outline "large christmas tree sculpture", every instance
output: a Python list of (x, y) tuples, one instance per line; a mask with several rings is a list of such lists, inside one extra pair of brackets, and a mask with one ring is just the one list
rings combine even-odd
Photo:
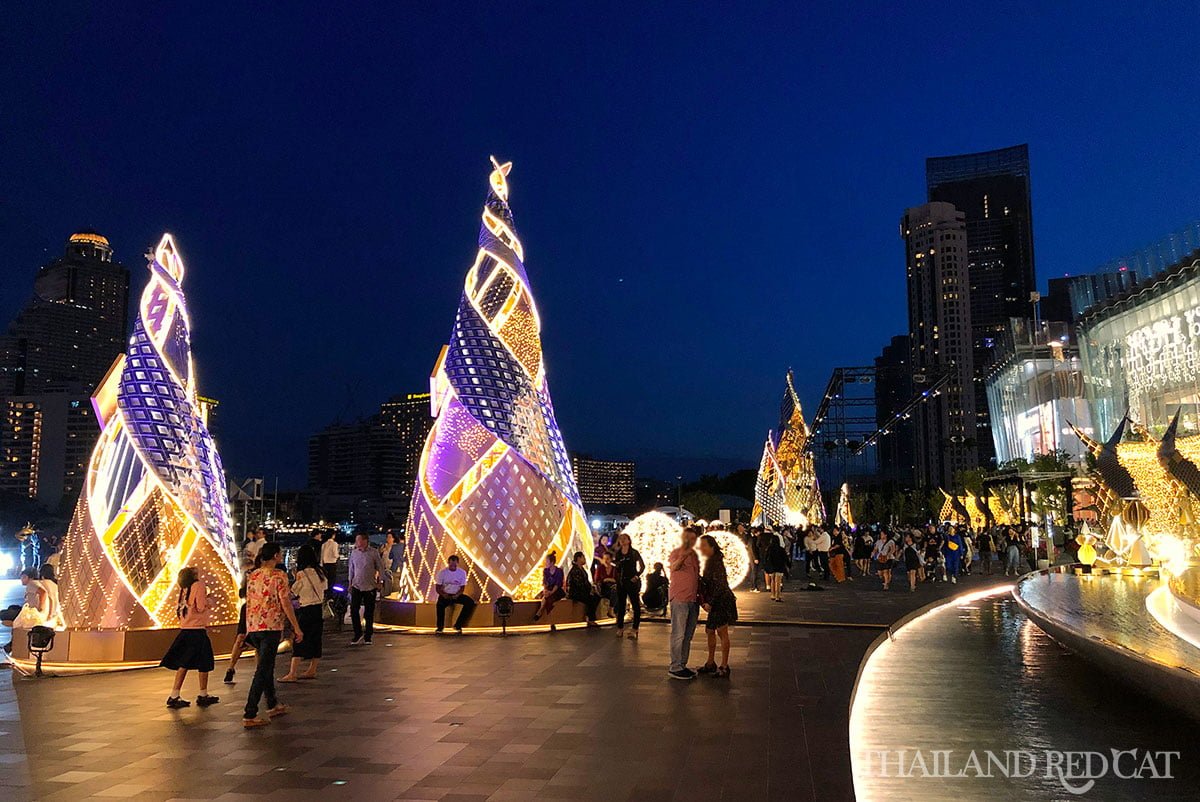
[(467, 275), (449, 345), (443, 348), (432, 375), (432, 411), (437, 419), (422, 452), (407, 528), (411, 553), (404, 589), (409, 600), (435, 600), (435, 576), (452, 553), (458, 555), (469, 576), (470, 588), (485, 601), (507, 594), (517, 600), (530, 600), (541, 590), (541, 570), (546, 553), (553, 551), (564, 566), (577, 549), (592, 554), (592, 543), (570, 463), (555, 418), (542, 357), (540, 323), (508, 201), (510, 163), (500, 165), (493, 159), (489, 193), (482, 212), (478, 254)]
[(768, 433), (755, 488), (755, 502), (752, 517), (754, 522), (771, 526), (819, 524), (825, 522), (824, 506), (815, 473), (812, 455), (808, 450), (809, 431), (793, 383), (793, 377), (790, 370), (787, 375), (778, 428)]
[(165, 234), (149, 262), (150, 278), (143, 293), (126, 354), (115, 363), (92, 398), (102, 432), (90, 460), (86, 481), (61, 551), (61, 600), (68, 630), (165, 628), (178, 625), (176, 575), (183, 566), (195, 566), (206, 582), (215, 625), (236, 621), (238, 568), (221, 462), (205, 422), (206, 413), (198, 396), (190, 346), (190, 322), (181, 285), (185, 268), (170, 235)]

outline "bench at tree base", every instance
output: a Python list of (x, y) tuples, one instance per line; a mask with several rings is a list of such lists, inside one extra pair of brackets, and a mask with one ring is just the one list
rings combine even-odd
[[(42, 671), (51, 674), (71, 674), (104, 672), (157, 666), (179, 632), (178, 628), (110, 630), (63, 630), (55, 633), (53, 648), (43, 654)], [(13, 632), (13, 646), (10, 660), (14, 668), (22, 674), (31, 675), (36, 668), (36, 655), (30, 653), (28, 647), (28, 630), (16, 628)], [(236, 634), (237, 624), (213, 626), (208, 629), (215, 654), (221, 659), (230, 653)]]
[[(504, 623), (492, 603), (478, 603), (465, 631), (499, 629), (504, 625), (511, 629), (548, 631), (550, 624), (561, 627), (586, 625), (585, 605), (579, 602), (564, 599), (556, 603), (550, 614), (537, 621), (533, 618), (541, 602), (536, 601), (524, 601), (514, 602), (513, 612)], [(428, 602), (413, 602), (390, 598), (384, 598), (376, 606), (376, 622), (381, 626), (433, 631), (436, 627), (436, 604)], [(450, 630), (454, 625), (460, 608), (455, 605), (446, 609), (445, 627)], [(607, 602), (601, 602), (597, 615), (598, 621), (607, 623), (613, 621)]]

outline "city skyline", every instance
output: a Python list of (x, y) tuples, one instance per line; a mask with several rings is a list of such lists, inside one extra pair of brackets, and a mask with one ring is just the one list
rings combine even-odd
[[(221, 448), (236, 475), (281, 474), (287, 487), (301, 484), (307, 438), (336, 418), (365, 416), (393, 394), (421, 388), (471, 254), (462, 244), (479, 193), (472, 168), (491, 151), (520, 165), (524, 236), (535, 255), (528, 266), (547, 314), (546, 360), (569, 449), (609, 457), (756, 464), (763, 431), (773, 423), (779, 374), (793, 367), (805, 411), (815, 410), (831, 366), (868, 363), (905, 326), (904, 253), (894, 226), (902, 211), (925, 202), (924, 159), (1029, 143), (1040, 289), (1050, 277), (1086, 272), (1194, 217), (1200, 162), (1189, 147), (1197, 116), (1185, 103), (1198, 79), (1173, 66), (1167, 44), (1179, 17), (1113, 14), (1105, 25), (1074, 18), (1065, 31), (1054, 12), (1002, 21), (974, 19), (971, 37), (924, 54), (899, 46), (929, 19), (865, 20), (824, 12), (770, 13), (725, 24), (689, 10), (642, 10), (612, 20), (604, 48), (580, 36), (582, 55), (538, 50), (545, 31), (590, 21), (581, 11), (558, 9), (462, 28), (447, 8), (337, 22), (329, 59), (302, 58), (310, 30), (290, 31), (284, 13), (260, 10), (245, 31), (227, 32), (215, 14), (164, 9), (148, 20), (127, 10), (77, 13), (67, 8), (8, 25), (1, 98), (20, 112), (4, 123), (6, 135), (24, 145), (0, 157), (10, 191), (0, 216), (9, 280), (0, 285), (0, 319), (11, 320), (28, 298), (31, 278), (72, 232), (91, 227), (110, 239), (118, 261), (134, 265), (163, 228), (176, 234), (197, 271), (188, 302), (199, 311), (194, 347), (203, 386), (222, 403)], [(911, 125), (913, 101), (936, 89), (956, 102), (937, 126)], [(154, 74), (130, 57), (148, 26), (173, 45)], [(1112, 59), (1093, 44), (1118, 25), (1137, 60)], [(861, 37), (839, 54), (817, 34), (853, 26)], [(1063, 75), (1062, 83), (1018, 94), (1014, 88), (1042, 70)], [(375, 26), (396, 35), (403, 54), (370, 51)], [(472, 38), (485, 35), (526, 56), (500, 59)], [(987, 52), (987, 41), (1005, 35), (1027, 59)], [(223, 103), (233, 82), (248, 81), (260, 90)], [(1119, 124), (1127, 115), (1161, 120), (1135, 131)], [(616, 107), (625, 123), (617, 130), (595, 108)], [(962, 73), (935, 70), (974, 58), (977, 66)], [(635, 70), (637, 56), (657, 47), (654, 63)], [(295, 68), (287, 78), (273, 69), (280, 61)]]

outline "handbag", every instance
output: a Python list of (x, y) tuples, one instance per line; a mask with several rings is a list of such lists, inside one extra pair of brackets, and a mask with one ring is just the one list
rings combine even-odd
[[(325, 598), (321, 603), (321, 612), (323, 620), (331, 620), (335, 617), (332, 608), (329, 598)], [(315, 595), (318, 592), (310, 575), (304, 573), (304, 575)]]

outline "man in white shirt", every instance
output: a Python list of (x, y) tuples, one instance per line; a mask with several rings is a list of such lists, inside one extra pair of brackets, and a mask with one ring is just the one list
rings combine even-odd
[(818, 535), (815, 527), (809, 527), (803, 539), (805, 554), (805, 574), (806, 578), (810, 577), (813, 570), (819, 570)]
[(334, 532), (328, 532), (320, 550), (320, 560), (328, 582), (327, 596), (331, 593), (333, 585), (336, 579), (336, 572), (340, 554), (339, 549)]
[[(359, 532), (348, 560), (348, 580), (351, 596), (351, 618), (354, 634), (354, 639), (351, 646), (372, 644), (375, 600), (385, 568), (379, 550), (370, 544), (368, 535)], [(365, 616), (365, 633), (360, 616), (360, 610)]]
[(437, 619), (437, 632), (441, 633), (444, 628), (445, 609), (454, 604), (460, 605), (460, 611), (453, 628), (461, 634), (464, 626), (469, 620), (476, 606), (475, 600), (464, 593), (468, 579), (466, 570), (459, 567), (459, 560), (456, 554), (448, 558), (448, 566), (437, 573), (435, 587), (438, 597), (436, 605)]
[(830, 534), (822, 528), (818, 528), (816, 534), (816, 548), (819, 566), (822, 571), (824, 580), (829, 581), (831, 578), (829, 560), (829, 553), (831, 549), (832, 542)]

